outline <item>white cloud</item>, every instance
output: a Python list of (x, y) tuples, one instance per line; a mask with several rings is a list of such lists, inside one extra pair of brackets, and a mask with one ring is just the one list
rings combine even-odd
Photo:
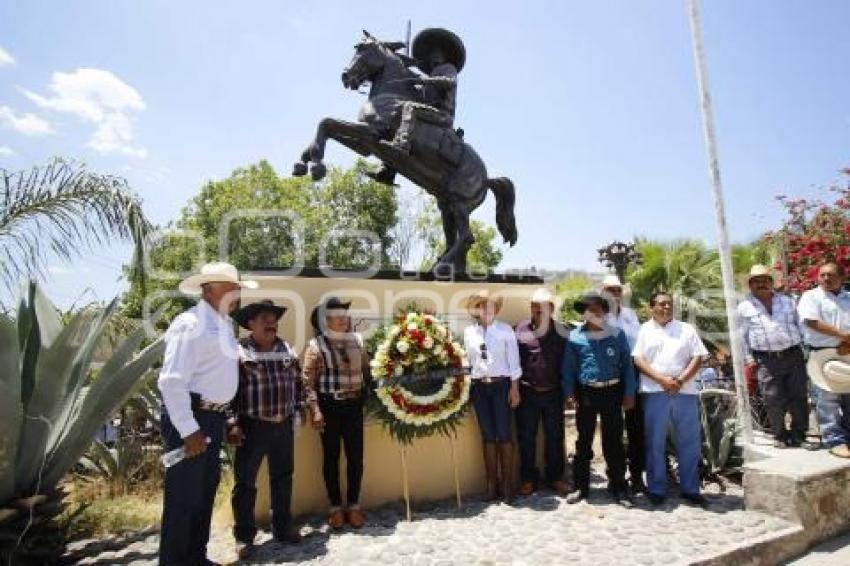
[(73, 114), (86, 121), (95, 124), (96, 128), (87, 145), (97, 151), (103, 153), (117, 152), (132, 156), (144, 158), (147, 154), (147, 149), (133, 145), (133, 116), (147, 107), (138, 91), (108, 71), (94, 68), (80, 68), (70, 73), (55, 72), (48, 87), (51, 94), (46, 96), (22, 89), (23, 94), (42, 108)]
[(10, 157), (14, 155), (15, 155), (15, 151), (11, 148), (7, 146), (0, 146), (0, 157)]
[(0, 48), (0, 67), (11, 65), (14, 65), (16, 61), (15, 61), (14, 57), (1, 47)]
[(23, 114), (18, 114), (11, 108), (7, 106), (0, 106), (0, 124), (5, 124), (17, 132), (29, 136), (40, 136), (54, 133), (52, 126), (48, 121), (34, 114), (29, 113)]

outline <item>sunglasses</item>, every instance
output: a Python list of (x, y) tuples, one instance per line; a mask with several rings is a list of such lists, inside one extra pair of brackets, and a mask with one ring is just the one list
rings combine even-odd
[(488, 360), (487, 350), (486, 343), (482, 342), (480, 346), (481, 359), (484, 360)]

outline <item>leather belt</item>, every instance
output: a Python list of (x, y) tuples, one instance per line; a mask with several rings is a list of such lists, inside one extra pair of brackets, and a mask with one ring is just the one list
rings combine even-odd
[(200, 399), (197, 403), (196, 409), (222, 413), (226, 412), (229, 406), (229, 403), (214, 403), (208, 400)]
[(337, 401), (352, 400), (360, 399), (362, 396), (362, 390), (348, 390), (344, 391), (338, 391), (327, 393), (321, 393), (320, 395)]
[(585, 384), (583, 384), (584, 386), (595, 389), (601, 389), (613, 386), (621, 382), (619, 378), (603, 381), (597, 381)]
[(474, 381), (485, 384), (491, 384), (500, 383), (510, 379), (508, 376), (495, 376), (491, 377), (486, 375), (485, 377), (475, 378)]
[(525, 381), (519, 382), (524, 386), (529, 388), (536, 392), (540, 393), (544, 393), (553, 391), (559, 388), (556, 386), (544, 386), (544, 387), (532, 385), (532, 384)]
[(768, 351), (752, 350), (753, 357), (772, 358), (779, 358), (800, 351), (800, 345), (795, 345), (780, 351)]

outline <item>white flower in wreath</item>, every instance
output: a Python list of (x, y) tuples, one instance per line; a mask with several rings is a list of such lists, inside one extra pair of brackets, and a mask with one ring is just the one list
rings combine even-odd
[(448, 333), (446, 327), (442, 325), (437, 325), (435, 328), (437, 333), (440, 338), (444, 338), (446, 337)]
[(418, 329), (418, 325), (414, 322), (412, 322), (407, 325), (407, 330), (411, 331), (416, 330)]
[(409, 312), (406, 317), (406, 321), (409, 323), (413, 322), (417, 319), (417, 314), (414, 312)]
[(434, 341), (432, 337), (427, 335), (424, 339), (422, 344), (425, 349), (431, 349), (434, 345)]
[(396, 324), (393, 324), (389, 330), (388, 335), (392, 338), (397, 337), (400, 331), (400, 326)]
[(433, 352), (434, 354), (442, 359), (442, 355), (444, 352), (443, 346), (440, 344), (436, 344), (434, 347)]
[(396, 365), (394, 369), (394, 375), (397, 376), (397, 377), (402, 375), (403, 373), (403, 367), (399, 365)]
[(396, 348), (399, 352), (403, 354), (407, 352), (408, 351), (410, 347), (410, 343), (405, 340), (401, 340), (396, 344)]
[(427, 358), (424, 354), (420, 353), (415, 359), (415, 363), (419, 363), (420, 364), (425, 362), (426, 360), (427, 362)]

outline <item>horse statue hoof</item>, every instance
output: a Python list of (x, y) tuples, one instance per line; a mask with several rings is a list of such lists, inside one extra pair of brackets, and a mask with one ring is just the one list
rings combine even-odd
[(307, 174), (308, 170), (307, 164), (302, 162), (298, 162), (294, 164), (293, 169), (292, 175), (298, 177), (303, 176)]
[(326, 176), (327, 170), (326, 166), (322, 163), (315, 163), (310, 169), (311, 176), (314, 181), (318, 181), (322, 179)]

